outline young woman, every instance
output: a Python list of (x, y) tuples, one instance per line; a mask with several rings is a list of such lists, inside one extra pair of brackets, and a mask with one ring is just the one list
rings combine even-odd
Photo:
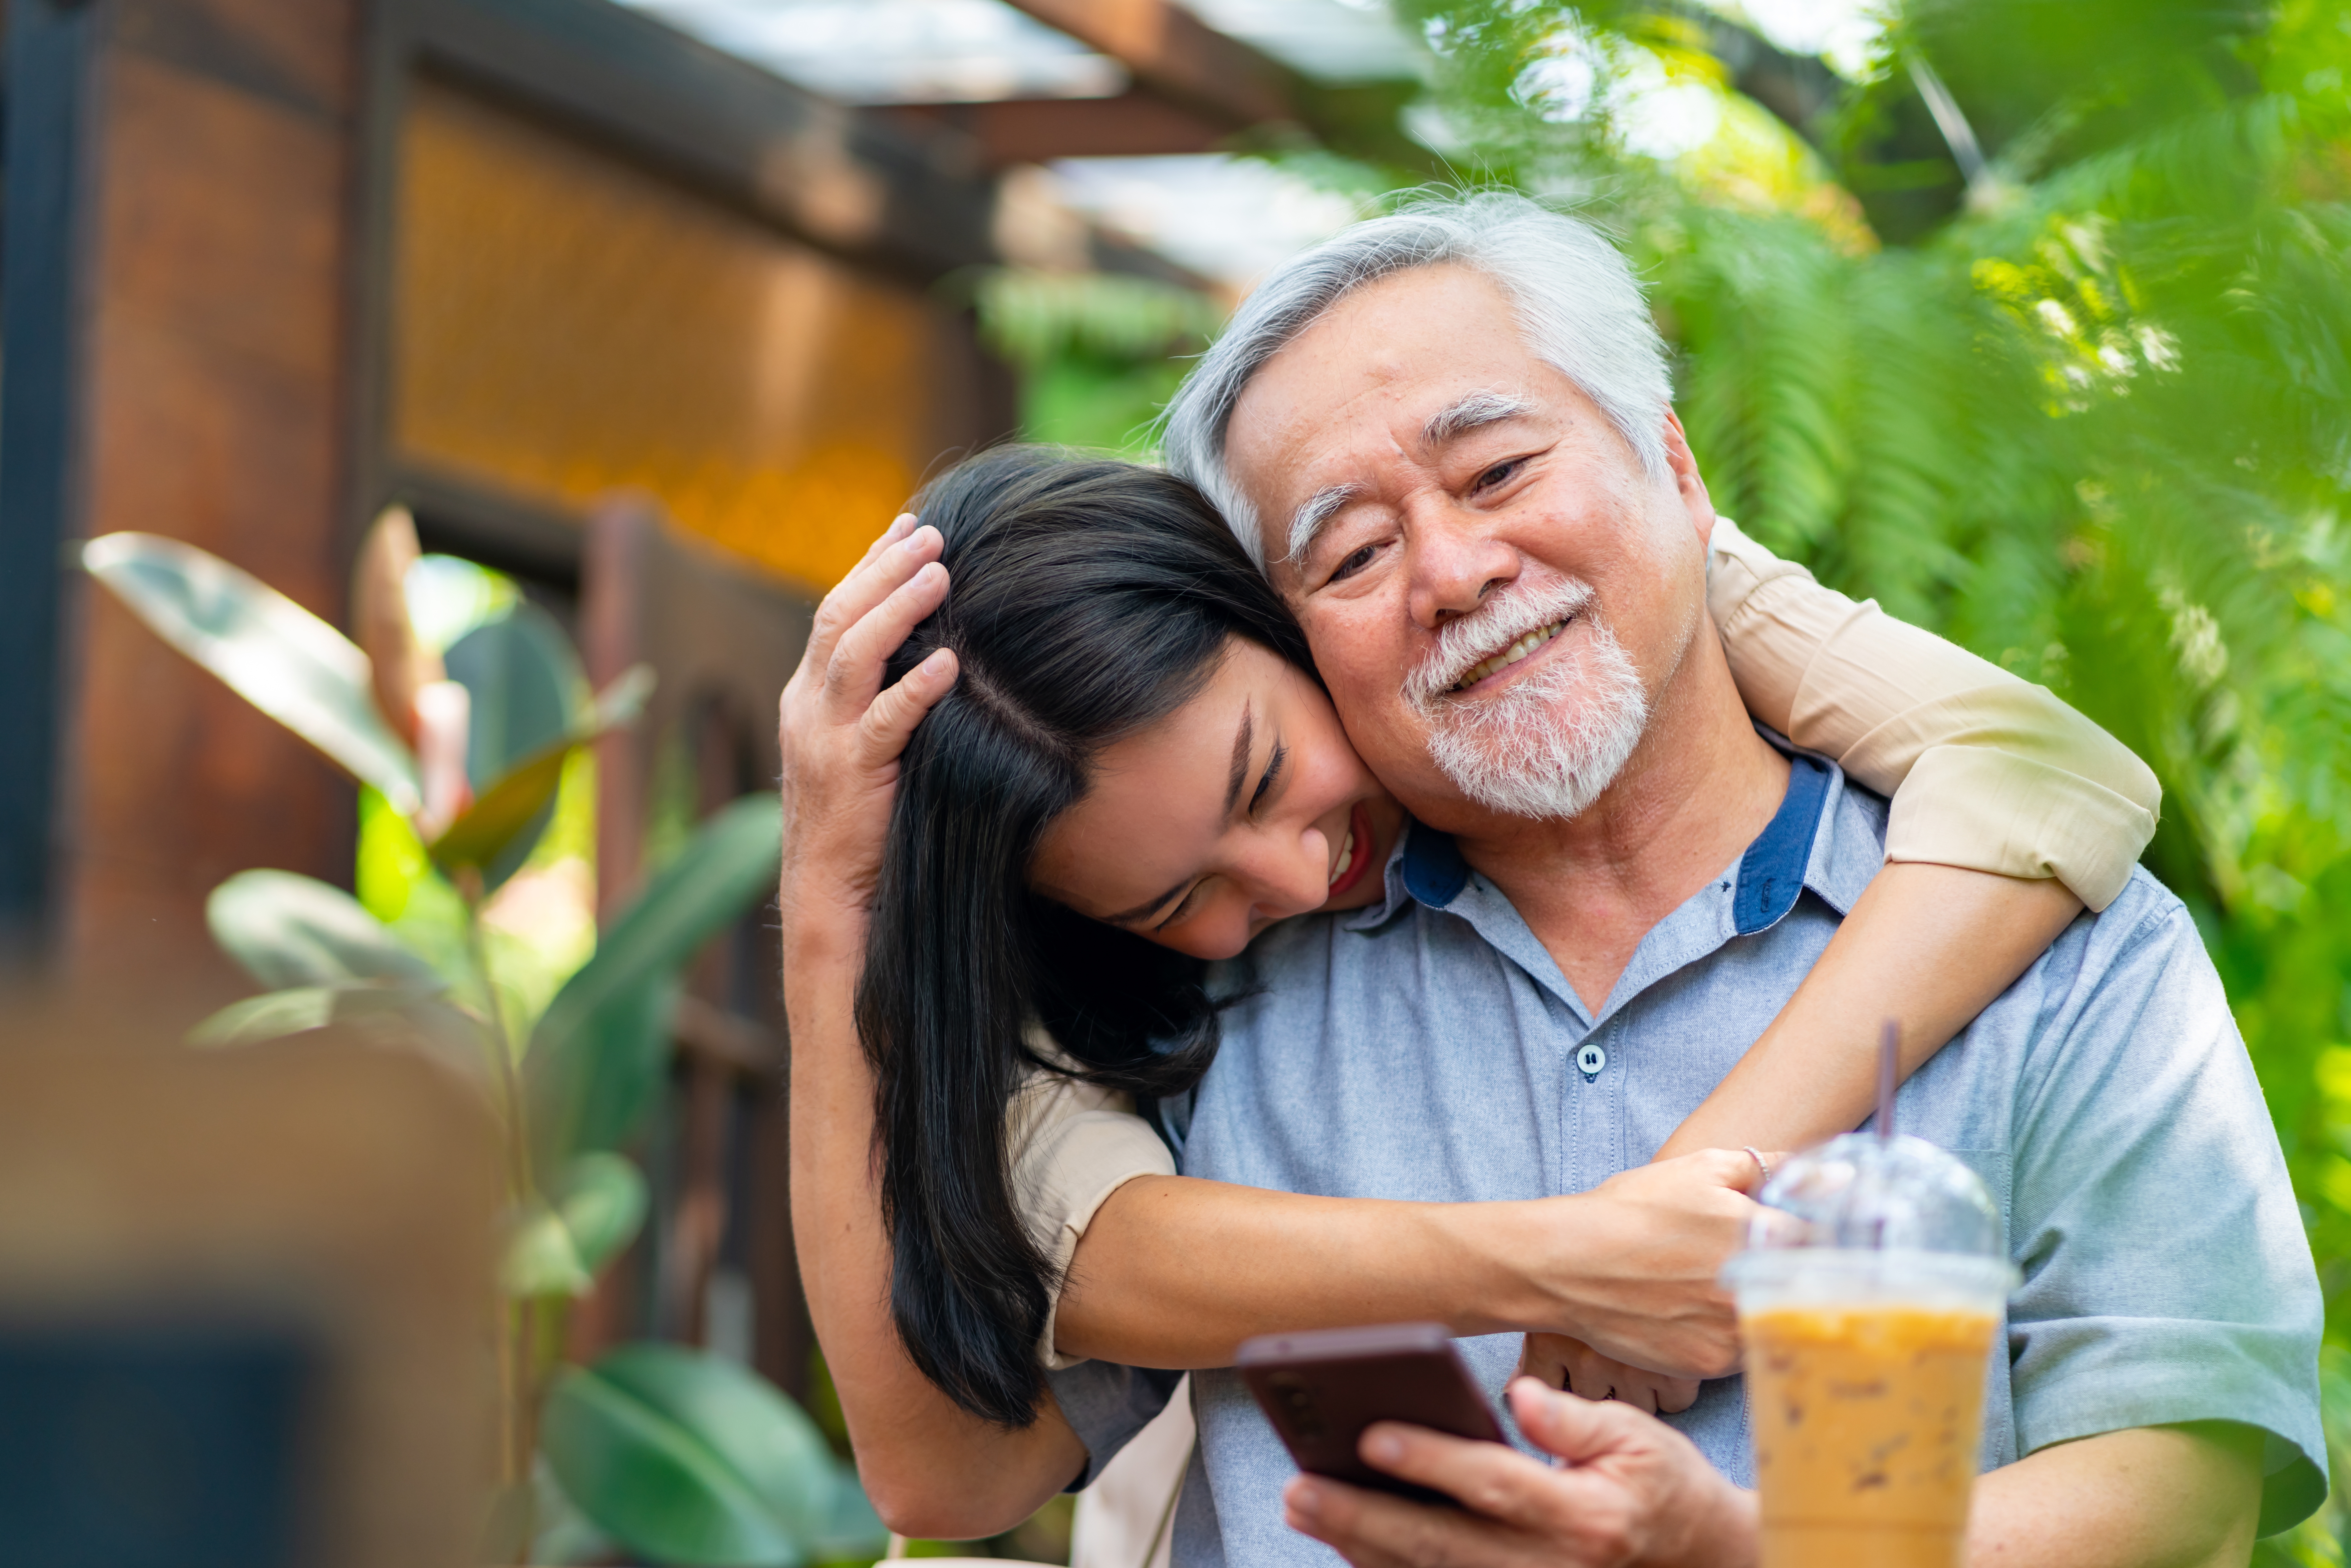
[[(1069, 1355), (1163, 1367), (1219, 1364), (1252, 1332), (1430, 1318), (1466, 1334), (1519, 1330), (1574, 1337), (1556, 1352), (1581, 1392), (1595, 1378), (1656, 1403), (1676, 1385), (1632, 1378), (1625, 1365), (1688, 1378), (1729, 1370), (1736, 1342), (1710, 1274), (1743, 1224), (1759, 1161), (1740, 1145), (1790, 1148), (1852, 1125), (1867, 1113), (1878, 1019), (1902, 1018), (1913, 1068), (2010, 983), (2082, 907), (2112, 898), (2153, 826), (2154, 780), (2133, 757), (2037, 688), (1824, 590), (1719, 526), (1710, 608), (1755, 715), (1896, 799), (1888, 865), (1778, 1021), (1653, 1164), (1583, 1195), (1447, 1207), (1267, 1193), (1183, 1179), (1125, 1097), (1173, 1095), (1198, 1079), (1215, 1052), (1217, 1005), (1204, 961), (1234, 957), (1271, 920), (1376, 903), (1404, 816), (1349, 748), (1294, 622), (1203, 497), (1163, 472), (1008, 448), (970, 461), (936, 481), (826, 601), (782, 706), (786, 823), (782, 904), (793, 1060), (793, 1206), (811, 1310), (875, 1504), (908, 1533), (972, 1536), (1008, 1527), (1085, 1469), (1086, 1456), (1043, 1386), (1042, 1365)], [(1259, 721), (1238, 753), (1228, 718), (1244, 702)]]

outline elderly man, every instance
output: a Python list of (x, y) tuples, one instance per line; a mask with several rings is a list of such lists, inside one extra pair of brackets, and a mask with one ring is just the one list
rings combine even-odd
[[(1176, 1122), (1185, 1174), (1295, 1191), (1442, 1199), (1585, 1189), (1646, 1158), (1732, 1066), (1796, 987), (1883, 860), (1886, 804), (1752, 728), (1706, 619), (1703, 564), (1714, 515), (1669, 399), (1663, 349), (1623, 259), (1589, 228), (1517, 198), (1489, 194), (1358, 225), (1263, 283), (1180, 392), (1167, 425), (1170, 462), (1217, 498), (1301, 621), (1352, 740), (1416, 819), (1374, 909), (1277, 927), (1250, 954), (1258, 987), (1228, 1014), (1221, 1056)], [(2099, 916), (2086, 917), (1901, 1092), (1904, 1126), (1966, 1157), (1992, 1186), (2023, 1276), (1990, 1395), (1973, 1549), (1980, 1561), (2054, 1565), (2242, 1563), (2254, 1531), (2302, 1518), (2325, 1490), (2314, 1364), (2321, 1307), (2308, 1251), (2258, 1087), (2191, 920), (2143, 872)], [(1365, 1563), (1743, 1563), (1755, 1551), (1747, 1433), (1738, 1381), (1719, 1379), (1670, 1424), (1524, 1386), (1512, 1398), (1523, 1433), (1575, 1466), (1556, 1471), (1511, 1450), (1379, 1429), (1366, 1457), (1457, 1492), (1479, 1512), (1445, 1512), (1299, 1479), (1235, 1374), (1195, 1375), (1200, 1443), (1175, 1527), (1179, 1563), (1327, 1562), (1286, 1520)], [(1089, 1363), (1054, 1375), (1055, 1396), (1099, 1466), (1153, 1406), (1155, 1384)], [(1504, 1338), (1463, 1343), (1489, 1389), (1502, 1385), (1518, 1347)]]

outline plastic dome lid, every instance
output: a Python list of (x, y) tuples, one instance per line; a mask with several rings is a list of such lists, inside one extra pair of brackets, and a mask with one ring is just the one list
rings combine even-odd
[(1807, 1248), (1997, 1256), (2000, 1249), (2000, 1217), (1983, 1183), (1966, 1164), (1929, 1142), (1904, 1134), (1883, 1139), (1875, 1133), (1847, 1134), (1792, 1157), (1776, 1170), (1758, 1197), (1764, 1208), (1750, 1225), (1750, 1250)]

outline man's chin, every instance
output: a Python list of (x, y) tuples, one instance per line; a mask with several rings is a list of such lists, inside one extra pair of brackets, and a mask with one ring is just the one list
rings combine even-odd
[(1646, 728), (1647, 713), (1635, 687), (1595, 712), (1582, 705), (1568, 714), (1519, 715), (1508, 725), (1440, 727), (1429, 734), (1429, 756), (1440, 774), (1470, 804), (1488, 812), (1529, 820), (1564, 821), (1582, 815), (1613, 786), (1635, 749)]

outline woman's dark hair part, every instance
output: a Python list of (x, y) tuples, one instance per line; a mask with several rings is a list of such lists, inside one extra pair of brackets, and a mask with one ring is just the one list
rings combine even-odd
[[(1166, 717), (1203, 689), (1237, 635), (1311, 669), (1301, 632), (1209, 503), (1190, 484), (1156, 469), (1008, 446), (974, 456), (929, 484), (910, 507), (943, 534), (950, 596), (890, 661), (892, 682), (943, 644), (958, 655), (957, 684), (921, 723), (904, 754), (856, 1005), (858, 1032), (876, 1074), (883, 1211), (893, 1250), (892, 1314), (917, 1367), (966, 1410), (1010, 1427), (1029, 1425), (1044, 1389), (1038, 1354), (1052, 1279), (1010, 1188), (1006, 1112), (1017, 1091), (1040, 1066), (1144, 1096), (1176, 1093), (1197, 1080), (1217, 1048), (1217, 1016), (1198, 963), (1053, 904), (1028, 890), (1031, 864), (1049, 824), (1084, 797), (1102, 749)], [(1027, 1035), (1032, 1020), (1050, 1031), (1070, 1062), (1045, 1062)]]

